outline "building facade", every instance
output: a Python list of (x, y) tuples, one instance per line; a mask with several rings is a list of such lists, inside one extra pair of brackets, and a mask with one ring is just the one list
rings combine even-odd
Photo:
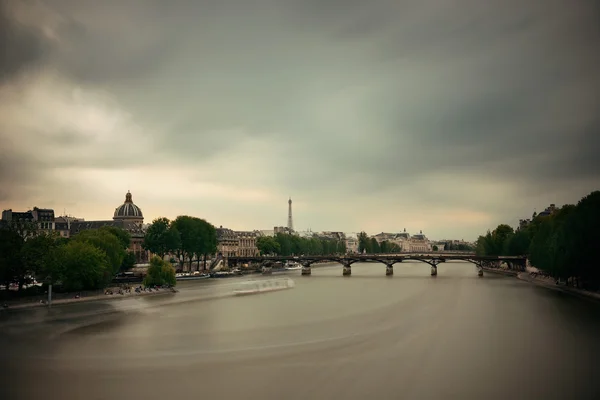
[(217, 241), (217, 253), (222, 255), (223, 257), (246, 256), (259, 256), (259, 251), (256, 245), (256, 240), (262, 234), (258, 231), (235, 231), (221, 226), (216, 229)]
[(410, 252), (420, 252), (427, 253), (432, 251), (432, 247), (430, 242), (428, 238), (420, 230), (420, 233), (415, 235), (411, 235), (409, 242), (410, 248)]
[(8, 223), (34, 223), (37, 225), (37, 229), (41, 231), (53, 231), (55, 228), (55, 214), (53, 209), (44, 209), (35, 207), (31, 210), (23, 212), (15, 212), (11, 209), (2, 211), (2, 220)]

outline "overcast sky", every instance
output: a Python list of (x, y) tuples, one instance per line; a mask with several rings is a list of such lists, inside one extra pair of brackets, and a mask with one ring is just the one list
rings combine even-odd
[(550, 204), (574, 203), (600, 185), (600, 7), (595, 0), (447, 0), (334, 0), (94, 1), (76, 0), (2, 0), (0, 24), (0, 208), (18, 210), (46, 207), (90, 220), (109, 219), (130, 189), (147, 222), (158, 216), (194, 215), (233, 229), (266, 229), (286, 224), (288, 195), (294, 200), (294, 220), (296, 229), (359, 231), (423, 231), (429, 238), (471, 239), (502, 222), (513, 224)]

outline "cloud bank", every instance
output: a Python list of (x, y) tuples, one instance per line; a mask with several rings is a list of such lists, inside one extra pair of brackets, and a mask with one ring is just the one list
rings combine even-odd
[(352, 1), (232, 0), (199, 2), (169, 1), (9, 1), (0, 8), (0, 115), (0, 207), (7, 208), (50, 207), (89, 219), (108, 218), (129, 189), (147, 218), (191, 214), (234, 229), (265, 229), (286, 223), (287, 196), (294, 198), (295, 226), (300, 229), (359, 231), (424, 231), (429, 237), (471, 238), (500, 222), (514, 223), (551, 203), (570, 203), (600, 186), (600, 99), (600, 41), (599, 6), (594, 1), (471, 1)]

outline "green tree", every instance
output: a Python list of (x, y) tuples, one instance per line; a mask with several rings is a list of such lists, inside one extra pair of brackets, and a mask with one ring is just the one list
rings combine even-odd
[(180, 266), (182, 269), (186, 259), (188, 260), (191, 270), (192, 260), (194, 255), (198, 249), (198, 238), (199, 234), (198, 229), (198, 225), (194, 217), (188, 216), (178, 216), (172, 223), (173, 227), (179, 232), (179, 237), (180, 239), (179, 246), (175, 251), (180, 262)]
[(358, 247), (359, 253), (364, 253), (362, 252), (371, 253), (371, 243), (368, 236), (367, 233), (363, 231), (358, 234)]
[(500, 224), (491, 234), (491, 243), (488, 243), (489, 246), (487, 255), (491, 255), (496, 256), (502, 255), (503, 251), (505, 247), (505, 243), (510, 236), (514, 234), (513, 228), (508, 225), (504, 224)]
[(163, 286), (167, 285), (174, 286), (176, 285), (176, 279), (175, 270), (171, 264), (156, 256), (151, 258), (147, 273), (144, 279), (144, 286)]
[(256, 245), (261, 255), (280, 254), (281, 248), (278, 241), (274, 237), (266, 236), (262, 236), (257, 238)]
[(20, 255), (23, 263), (28, 271), (37, 278), (44, 279), (51, 269), (50, 262), (50, 256), (54, 247), (58, 245), (57, 237), (55, 234), (42, 232), (37, 235), (25, 241), (21, 249)]
[(438, 251), (438, 246), (437, 245), (433, 245), (432, 248), (433, 251)]
[(376, 239), (374, 237), (370, 239), (370, 252), (375, 253), (380, 253), (381, 251), (380, 246)]
[(108, 232), (115, 236), (121, 244), (122, 248), (126, 250), (129, 249), (131, 240), (131, 235), (125, 230), (118, 227), (112, 226), (103, 226), (99, 230)]
[(120, 271), (127, 271), (132, 269), (135, 265), (136, 261), (136, 257), (134, 253), (129, 251), (127, 251), (124, 258), (123, 259), (120, 269)]
[(171, 252), (175, 252), (181, 248), (180, 234), (176, 228), (172, 224), (168, 218), (162, 217), (154, 220), (145, 233), (143, 248), (158, 256), (162, 259), (164, 259), (165, 255)]
[(106, 272), (105, 280), (108, 282), (117, 274), (121, 266), (126, 255), (126, 250), (123, 248), (123, 244), (119, 238), (107, 230), (97, 229), (99, 230), (88, 230), (81, 232), (74, 237), (71, 241), (90, 243), (105, 253), (109, 263), (110, 268)]
[(215, 254), (217, 251), (217, 243), (216, 230), (214, 226), (203, 219), (195, 218), (194, 220), (195, 228), (197, 236), (197, 240), (194, 253), (198, 262), (198, 270), (200, 259), (202, 256), (204, 263), (203, 269), (206, 269), (206, 259), (209, 254)]
[(528, 254), (531, 241), (529, 232), (524, 230), (520, 230), (509, 236), (505, 242), (504, 245), (503, 255), (514, 256), (519, 256)]
[(68, 291), (92, 290), (103, 287), (107, 282), (106, 276), (111, 276), (113, 268), (106, 253), (94, 244), (92, 240), (73, 240), (59, 250), (57, 255), (58, 259), (57, 262), (60, 266), (59, 272), (63, 288)]
[(596, 290), (600, 287), (600, 270), (597, 259), (598, 235), (597, 231), (600, 224), (600, 191), (594, 191), (580, 200), (573, 210), (567, 211), (567, 215), (559, 229), (563, 231), (559, 238), (561, 272), (563, 277), (571, 276), (577, 278), (576, 284), (582, 286), (587, 289)]
[(27, 283), (28, 277), (34, 273), (33, 267), (26, 262), (23, 257), (23, 251), (26, 241), (35, 238), (38, 232), (36, 223), (29, 221), (11, 221), (0, 227), (0, 278), (8, 285), (14, 282), (18, 283), (18, 289), (21, 290), (24, 284)]

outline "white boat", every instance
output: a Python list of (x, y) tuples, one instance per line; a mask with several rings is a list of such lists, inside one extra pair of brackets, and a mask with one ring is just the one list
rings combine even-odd
[(288, 261), (285, 266), (285, 270), (288, 271), (302, 270), (302, 265), (299, 264), (295, 262), (290, 262)]
[(264, 280), (256, 280), (243, 282), (239, 284), (237, 288), (233, 290), (234, 295), (246, 295), (262, 293), (288, 289), (293, 288), (295, 285), (294, 281), (290, 279), (268, 279)]

